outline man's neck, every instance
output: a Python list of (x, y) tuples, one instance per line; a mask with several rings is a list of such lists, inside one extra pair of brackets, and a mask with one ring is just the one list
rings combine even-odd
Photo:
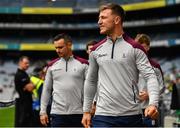
[(122, 37), (123, 33), (115, 34), (117, 33), (110, 35), (108, 35), (112, 40), (114, 42), (118, 39), (116, 38)]
[(26, 71), (26, 70), (19, 66), (18, 68), (21, 70)]
[(63, 57), (65, 60), (69, 60), (69, 58), (73, 55), (71, 51), (67, 56)]
[(119, 25), (115, 27), (114, 31), (112, 31), (112, 33), (107, 36), (111, 37), (113, 42), (115, 42), (117, 38), (122, 36), (124, 33), (123, 28)]

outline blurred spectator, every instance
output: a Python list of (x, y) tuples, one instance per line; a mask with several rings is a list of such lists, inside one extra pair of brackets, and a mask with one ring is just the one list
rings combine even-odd
[(176, 77), (176, 81), (177, 82), (173, 83), (172, 90), (171, 105), (170, 104), (171, 109), (175, 110), (176, 122), (173, 123), (173, 126), (176, 127), (180, 127), (180, 73), (177, 73)]
[(170, 81), (174, 83), (176, 83), (176, 76), (177, 74), (176, 67), (173, 63), (171, 70), (170, 76), (168, 77), (170, 77)]
[(180, 74), (179, 72), (176, 76), (176, 83), (173, 84), (172, 92), (171, 105), (171, 109), (176, 110), (178, 110), (179, 112), (180, 108)]
[(176, 79), (177, 84), (176, 88), (177, 86), (177, 98), (178, 96), (177, 101), (178, 106), (176, 110), (177, 119), (178, 117), (177, 121), (180, 127), (180, 71), (177, 75), (177, 79), (176, 77), (177, 81)]
[(35, 87), (30, 80), (30, 78), (26, 72), (26, 71), (29, 67), (29, 58), (26, 56), (22, 56), (19, 60), (19, 66), (15, 75), (15, 86), (17, 93), (18, 91), (19, 96), (20, 97), (16, 99), (15, 119), (15, 126), (18, 127), (28, 127), (32, 126), (32, 114), (33, 116), (32, 107), (32, 92)]
[(35, 89), (33, 91), (33, 96), (32, 94), (33, 100), (33, 105), (32, 103), (33, 111), (33, 126), (38, 127), (42, 126), (41, 125), (39, 116), (40, 108), (40, 101), (42, 90), (43, 85), (44, 81), (45, 73), (43, 69), (45, 68), (42, 67), (36, 67), (35, 69), (34, 67), (33, 73), (30, 78), (31, 82), (35, 85)]

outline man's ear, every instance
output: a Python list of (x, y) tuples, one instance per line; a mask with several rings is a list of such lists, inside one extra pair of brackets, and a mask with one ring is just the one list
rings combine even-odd
[(115, 24), (119, 24), (121, 21), (121, 20), (120, 16), (116, 16), (114, 20)]
[(68, 42), (67, 45), (70, 50), (72, 47), (72, 43), (70, 42)]
[(150, 49), (150, 45), (147, 49), (148, 52)]

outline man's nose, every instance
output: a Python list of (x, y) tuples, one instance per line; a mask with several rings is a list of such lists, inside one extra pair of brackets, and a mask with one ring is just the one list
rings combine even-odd
[(62, 51), (60, 49), (56, 49), (57, 53), (58, 52)]
[(102, 22), (101, 19), (99, 19), (98, 22), (99, 26)]

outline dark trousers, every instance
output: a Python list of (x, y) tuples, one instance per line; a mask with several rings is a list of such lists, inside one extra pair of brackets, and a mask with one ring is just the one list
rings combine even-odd
[(51, 114), (51, 127), (82, 127), (81, 121), (82, 119), (82, 114), (77, 114), (67, 115), (63, 115)]
[(155, 120), (150, 119), (152, 118), (147, 117), (143, 117), (143, 125), (146, 127), (157, 127), (157, 121)]
[(95, 115), (93, 118), (92, 123), (93, 127), (141, 127), (143, 126), (142, 121), (142, 115), (138, 115), (122, 116), (107, 116)]
[(32, 107), (31, 108), (32, 104), (29, 105), (28, 103), (24, 102), (20, 101), (22, 100), (16, 99), (15, 112), (15, 127), (32, 127), (32, 120), (33, 116)]
[(33, 114), (32, 125), (34, 127), (43, 127), (43, 126), (40, 121), (39, 111), (35, 110), (33, 110)]

